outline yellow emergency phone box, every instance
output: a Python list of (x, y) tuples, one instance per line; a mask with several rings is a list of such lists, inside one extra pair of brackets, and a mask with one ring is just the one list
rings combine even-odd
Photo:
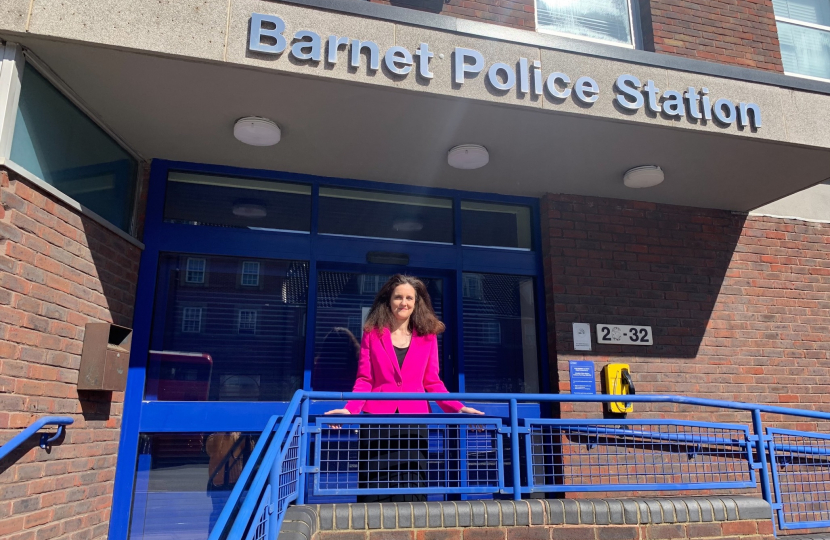
[[(635, 395), (635, 389), (631, 378), (629, 364), (615, 363), (606, 365), (603, 369), (604, 388), (607, 394), (612, 395)], [(633, 411), (633, 402), (611, 402), (607, 404), (609, 412), (619, 414), (628, 413)]]

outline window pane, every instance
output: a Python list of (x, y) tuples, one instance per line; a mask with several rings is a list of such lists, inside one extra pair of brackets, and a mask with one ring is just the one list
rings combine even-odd
[[(351, 391), (355, 380), (363, 324), (378, 290), (391, 276), (383, 275), (320, 271), (318, 275), (318, 292), (312, 389), (320, 391)], [(419, 278), (426, 284), (436, 316), (441, 320), (443, 311), (443, 281), (439, 279)], [(442, 339), (439, 335), (439, 358), (442, 352)]]
[(531, 249), (531, 240), (530, 211), (528, 207), (465, 201), (461, 201), (462, 244), (474, 246), (486, 246)]
[(164, 216), (166, 222), (270, 230), (299, 231), (309, 232), (310, 228), (311, 202), (311, 187), (304, 185), (219, 176), (213, 176), (171, 171), (168, 176)]
[[(240, 259), (228, 257), (202, 257), (198, 259), (174, 254), (161, 256), (145, 398), (172, 401), (274, 401), (289, 400), (297, 389), (302, 388), (308, 279), (308, 262), (297, 261), (263, 260), (255, 261), (259, 266), (259, 287), (244, 286), (240, 277), (244, 265)], [(190, 265), (187, 260), (204, 260), (202, 281), (196, 283), (190, 282)]]
[(10, 156), (11, 160), (123, 230), (129, 231), (133, 205), (137, 166), (133, 158), (31, 66), (27, 65), (24, 69)]
[(536, 336), (536, 316), (533, 278), (520, 276), (464, 273), (462, 294), (465, 392), (499, 392), (534, 393), (539, 391), (539, 360)]
[(778, 21), (778, 31), (783, 64), (786, 72), (820, 78), (830, 79), (830, 32), (822, 31), (810, 28), (798, 26)]
[(452, 200), (445, 199), (376, 192), (371, 192), (333, 188), (320, 188), (319, 210), (320, 214), (319, 232), (323, 233), (365, 237), (398, 239), (447, 243), (453, 243), (453, 231)]
[(776, 16), (793, 19), (809, 23), (827, 26), (830, 26), (830, 0), (773, 0), (774, 11)]
[(141, 434), (140, 441), (129, 535), (130, 540), (171, 538), (206, 539), (214, 526), (255, 445), (258, 433), (217, 432), (213, 433), (185, 433)]
[(537, 0), (537, 17), (539, 30), (546, 30), (580, 36), (617, 43), (628, 44), (632, 43), (629, 15), (629, 8), (626, 0)]

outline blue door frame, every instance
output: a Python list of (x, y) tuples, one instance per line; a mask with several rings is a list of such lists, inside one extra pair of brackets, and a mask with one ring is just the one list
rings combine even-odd
[[(238, 431), (261, 431), (269, 417), (284, 410), (287, 402), (164, 402), (143, 400), (160, 254), (165, 252), (309, 261), (309, 283), (304, 380), (304, 389), (310, 390), (316, 307), (317, 274), (319, 269), (355, 271), (398, 271), (402, 268), (366, 264), (366, 253), (370, 251), (405, 251), (410, 257), (406, 272), (455, 279), (454, 286), (445, 287), (444, 317), (449, 327), (462, 328), (462, 272), (492, 273), (531, 276), (535, 278), (535, 297), (541, 392), (550, 392), (548, 363), (544, 284), (542, 267), (539, 205), (537, 199), (314, 176), (160, 160), (154, 160), (151, 169), (144, 231), (145, 250), (142, 254), (136, 296), (132, 350), (125, 397), (109, 534), (110, 540), (126, 540), (128, 535), (132, 494), (136, 475), (139, 433)], [(310, 233), (277, 232), (165, 223), (163, 217), (167, 175), (170, 170), (307, 184), (312, 190)], [(350, 238), (317, 233), (319, 191), (320, 185), (452, 198), (454, 214), (454, 243), (445, 245), (382, 239)], [(461, 199), (467, 201), (518, 204), (531, 208), (532, 251), (461, 246)], [(457, 380), (446, 380), (451, 390), (465, 391), (463, 342), (458, 333), (445, 350), (456, 358)]]

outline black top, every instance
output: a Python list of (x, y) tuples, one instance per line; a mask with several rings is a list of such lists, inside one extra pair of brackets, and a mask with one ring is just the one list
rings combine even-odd
[(408, 346), (401, 348), (393, 345), (397, 358), (400, 369), (402, 367), (404, 360), (410, 346)]

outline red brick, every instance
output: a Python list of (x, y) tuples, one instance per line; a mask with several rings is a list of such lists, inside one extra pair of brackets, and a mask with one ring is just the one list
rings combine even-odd
[(551, 540), (595, 540), (597, 537), (597, 528), (593, 526), (584, 525), (586, 526), (558, 526), (551, 528)]
[(507, 540), (550, 540), (551, 536), (551, 529), (539, 526), (531, 526), (529, 527), (507, 527)]
[(462, 536), (462, 529), (428, 529), (426, 530), (417, 530), (415, 536), (416, 540), (461, 540)]
[(475, 527), (473, 528), (468, 528), (463, 530), (463, 540), (506, 540), (507, 529), (503, 528), (481, 528)]
[(414, 531), (410, 530), (373, 530), (368, 533), (367, 540), (414, 540)]

